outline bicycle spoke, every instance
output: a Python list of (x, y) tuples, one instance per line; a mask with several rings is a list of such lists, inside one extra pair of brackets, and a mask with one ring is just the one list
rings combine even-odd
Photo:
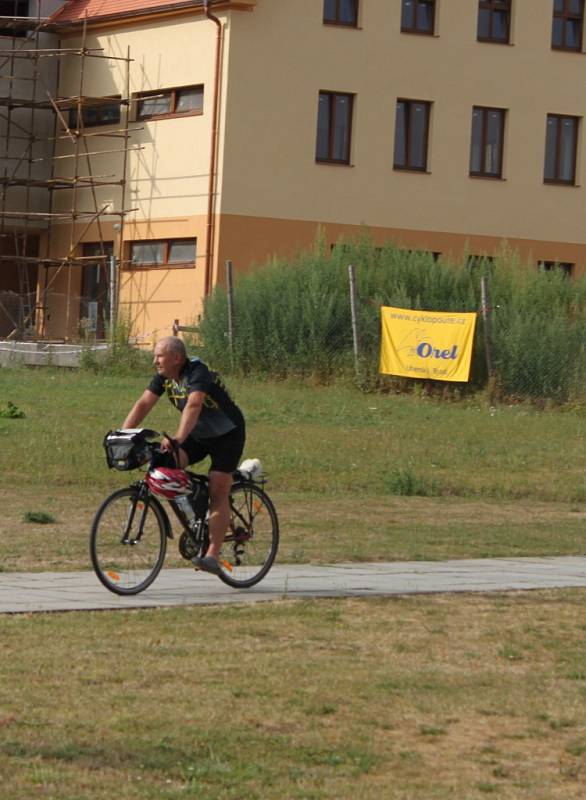
[(91, 542), (92, 563), (100, 581), (110, 590), (119, 594), (136, 594), (150, 585), (162, 567), (166, 548), (166, 533), (160, 510), (152, 502), (148, 504), (136, 498), (136, 491), (126, 489), (115, 493), (104, 503), (98, 511), (92, 527)]
[(268, 496), (256, 486), (242, 484), (234, 487), (231, 496), (231, 522), (220, 556), (220, 563), (223, 569), (221, 579), (230, 585), (237, 587), (249, 587), (261, 580), (267, 573), (275, 558), (278, 545), (278, 523), (276, 513)]

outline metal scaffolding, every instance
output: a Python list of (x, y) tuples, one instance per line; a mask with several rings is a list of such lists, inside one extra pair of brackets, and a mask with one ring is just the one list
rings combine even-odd
[[(61, 47), (58, 38), (60, 28), (47, 18), (0, 17), (0, 108), (0, 338), (47, 338), (47, 298), (58, 281), (61, 288), (66, 275), (64, 339), (74, 338), (79, 320), (80, 297), (71, 295), (74, 270), (91, 264), (102, 270), (100, 306), (104, 306), (111, 323), (115, 321), (117, 272), (122, 261), (125, 218), (132, 209), (126, 209), (128, 154), (134, 148), (130, 141), (130, 51), (124, 56), (110, 56), (100, 48), (87, 48), (86, 23), (80, 31), (79, 47)], [(111, 61), (121, 62), (125, 90), (119, 95), (95, 97), (86, 95), (87, 67), (102, 69)], [(117, 223), (118, 253), (108, 247), (103, 228), (105, 221)], [(76, 79), (76, 92), (62, 97), (58, 87), (65, 71)], [(106, 155), (110, 163), (116, 163), (116, 153), (119, 160), (111, 173), (100, 175), (94, 167)], [(85, 255), (82, 245), (91, 227), (94, 252)], [(117, 197), (106, 202), (99, 196), (103, 187), (110, 187)], [(60, 244), (54, 245), (57, 231)], [(65, 230), (68, 243), (63, 245)]]

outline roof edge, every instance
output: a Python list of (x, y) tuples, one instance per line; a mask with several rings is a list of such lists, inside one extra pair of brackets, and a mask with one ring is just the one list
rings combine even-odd
[[(76, 30), (85, 24), (90, 27), (94, 27), (114, 23), (127, 23), (135, 20), (161, 16), (184, 14), (191, 12), (199, 14), (205, 12), (203, 0), (180, 0), (172, 5), (168, 4), (134, 11), (128, 11), (100, 16), (84, 17), (80, 19), (59, 21), (59, 15), (64, 7), (60, 8), (48, 18), (47, 23), (52, 29), (61, 31)], [(210, 0), (210, 6), (215, 10), (252, 10), (256, 4), (256, 0)]]

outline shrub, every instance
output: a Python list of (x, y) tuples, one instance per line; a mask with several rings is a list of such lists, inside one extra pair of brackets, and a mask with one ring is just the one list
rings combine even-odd
[[(291, 261), (277, 259), (246, 274), (236, 275), (234, 290), (234, 339), (232, 353), (229, 347), (227, 298), (223, 288), (217, 288), (205, 304), (200, 330), (203, 357), (225, 371), (252, 372), (274, 376), (314, 375), (324, 382), (355, 371), (349, 295), (348, 264), (355, 265), (361, 378), (362, 386), (403, 390), (423, 383), (408, 379), (379, 377), (378, 371), (380, 343), (380, 306), (385, 305), (414, 309), (460, 312), (481, 310), (481, 277), (488, 276), (493, 312), (492, 352), (495, 371), (491, 384), (505, 397), (547, 398), (557, 403), (583, 397), (586, 386), (586, 280), (569, 280), (557, 272), (543, 273), (520, 263), (515, 255), (505, 249), (492, 261), (481, 261), (472, 268), (442, 259), (435, 261), (430, 253), (403, 251), (391, 243), (379, 249), (365, 236), (357, 241), (340, 242), (330, 253), (319, 238), (313, 251), (301, 253)], [(478, 317), (469, 388), (483, 388), (488, 386), (483, 319)], [(446, 383), (426, 381), (427, 388), (440, 386), (445, 393)]]

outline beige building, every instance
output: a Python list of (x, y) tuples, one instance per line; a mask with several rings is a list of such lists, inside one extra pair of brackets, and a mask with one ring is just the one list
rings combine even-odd
[[(289, 255), (312, 244), (320, 227), (330, 244), (368, 230), (375, 241), (457, 257), (495, 254), (505, 243), (536, 269), (558, 267), (576, 276), (584, 274), (586, 261), (583, 111), (586, 106), (586, 87), (581, 80), (584, 3), (525, 0), (268, 0), (177, 2), (156, 0), (71, 0), (53, 17), (63, 48), (83, 48), (104, 56), (86, 60), (83, 75), (72, 60), (61, 71), (60, 97), (82, 97), (71, 128), (84, 128), (83, 148), (91, 141), (92, 186), (79, 183), (55, 197), (54, 211), (88, 213), (53, 225), (49, 243), (51, 258), (86, 257), (81, 266), (51, 267), (44, 274), (41, 333), (48, 337), (75, 337), (81, 316), (105, 314), (110, 277), (105, 265), (109, 253), (116, 257), (118, 310), (129, 315), (139, 341), (147, 343), (170, 331), (174, 318), (187, 325), (197, 319), (205, 295), (223, 278), (225, 261), (230, 258), (238, 271), (276, 255)], [(57, 142), (64, 177), (85, 176), (80, 138), (75, 136)], [(93, 279), (88, 278), (93, 253), (104, 256)]]

